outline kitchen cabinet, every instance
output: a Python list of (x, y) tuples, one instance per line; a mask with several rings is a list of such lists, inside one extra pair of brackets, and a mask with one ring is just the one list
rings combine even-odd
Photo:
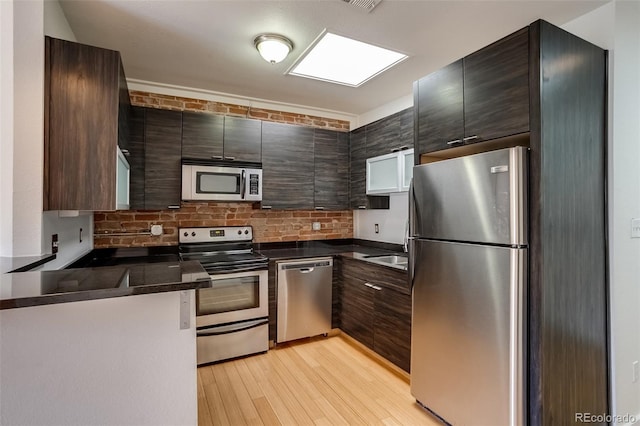
[(471, 142), (493, 139), (529, 131), (529, 33), (527, 27), (464, 58), (464, 116), (465, 138), (477, 137), (477, 139), (467, 139)]
[(118, 142), (127, 149), (130, 103), (121, 58), (119, 52), (53, 38), (45, 37), (45, 78), (44, 185), (43, 210), (115, 210), (117, 201), (117, 182)]
[(182, 114), (182, 158), (213, 159), (223, 159), (224, 131), (224, 116), (214, 114), (185, 111)]
[(262, 122), (263, 195), (261, 208), (286, 209), (314, 209), (314, 203), (314, 132), (313, 128), (270, 122)]
[(258, 120), (238, 117), (224, 116), (224, 157), (228, 160), (252, 162), (261, 162), (262, 158), (261, 150), (262, 140), (262, 122)]
[(144, 136), (145, 140), (145, 169), (144, 173), (145, 191), (145, 210), (180, 208), (181, 192), (181, 151), (182, 129), (182, 113), (178, 111), (163, 110), (147, 108), (145, 114)]
[(133, 106), (131, 110), (130, 134), (127, 159), (130, 165), (130, 208), (134, 210), (141, 210), (145, 208), (145, 113), (145, 108)]
[(419, 154), (433, 152), (465, 144), (475, 143), (522, 133), (529, 132), (529, 37), (527, 27), (439, 70), (421, 79), (414, 83), (414, 102), (416, 126), (416, 147), (418, 151), (415, 161), (419, 161)]
[(314, 207), (318, 210), (344, 210), (349, 208), (349, 133), (322, 129), (314, 129)]
[(350, 336), (406, 371), (410, 370), (411, 324), (411, 293), (408, 287), (406, 272), (375, 265), (363, 261), (341, 258), (342, 293), (341, 308), (341, 329)]
[(353, 209), (367, 209), (366, 185), (365, 181), (366, 177), (366, 126), (356, 129), (350, 133), (350, 207)]
[(411, 107), (374, 122), (366, 126), (366, 157), (370, 158), (398, 151), (400, 150), (413, 148), (413, 115)]
[(366, 159), (366, 190), (367, 194), (387, 194), (397, 192), (408, 191), (412, 176), (414, 157), (414, 149), (408, 149)]
[(261, 162), (261, 121), (258, 120), (204, 113), (185, 111), (183, 115), (182, 128), (182, 157), (194, 159), (257, 162)]
[(462, 59), (430, 74), (414, 83), (414, 110), (416, 126), (415, 148), (417, 152), (416, 159), (421, 154), (448, 148), (450, 143), (462, 142), (464, 132), (463, 91), (463, 68)]

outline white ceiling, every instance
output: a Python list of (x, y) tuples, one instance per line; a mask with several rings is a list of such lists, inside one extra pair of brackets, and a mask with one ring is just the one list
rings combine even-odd
[[(540, 18), (561, 25), (602, 5), (607, 1), (524, 1), (430, 1), (384, 0), (370, 13), (339, 0), (293, 0), (285, 1), (253, 0), (212, 1), (60, 0), (71, 28), (80, 42), (121, 51), (127, 78), (199, 89), (359, 115), (411, 93), (413, 81)], [(332, 32), (411, 55), (408, 59), (358, 88), (347, 87), (283, 74), (325, 28)], [(253, 46), (254, 37), (265, 32), (280, 33), (294, 42), (293, 52), (282, 63), (271, 65), (263, 60)]]

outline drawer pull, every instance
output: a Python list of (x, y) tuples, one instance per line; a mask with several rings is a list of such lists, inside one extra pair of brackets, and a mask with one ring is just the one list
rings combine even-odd
[(368, 287), (378, 291), (382, 290), (382, 288), (378, 286), (368, 283), (364, 283), (364, 285)]
[(476, 135), (472, 135), (474, 136), (471, 136), (463, 138), (463, 141), (466, 142), (473, 140), (478, 139), (478, 136)]
[(460, 139), (455, 139), (457, 140), (453, 140), (445, 143), (448, 145), (453, 145), (464, 142)]

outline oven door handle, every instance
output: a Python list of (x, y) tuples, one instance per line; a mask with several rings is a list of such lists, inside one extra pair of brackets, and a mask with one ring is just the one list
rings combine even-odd
[(247, 330), (251, 329), (256, 328), (263, 325), (268, 324), (268, 318), (242, 323), (216, 327), (197, 331), (197, 336), (212, 336), (228, 334)]
[[(268, 270), (268, 265), (261, 265), (257, 266), (253, 266), (241, 267), (232, 267), (226, 270), (222, 271), (208, 271), (210, 276), (215, 276), (219, 275), (222, 276), (226, 274), (234, 273), (239, 272), (246, 272), (253, 271)], [(206, 270), (206, 265), (205, 268)]]

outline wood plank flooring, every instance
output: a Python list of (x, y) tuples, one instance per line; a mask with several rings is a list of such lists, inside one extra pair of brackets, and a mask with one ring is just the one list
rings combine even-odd
[(390, 425), (414, 425), (441, 426), (440, 422), (416, 404), (406, 381), (351, 345), (341, 336), (325, 338), (316, 338), (290, 344), (280, 345), (264, 354), (198, 368), (198, 426), (223, 425)]

